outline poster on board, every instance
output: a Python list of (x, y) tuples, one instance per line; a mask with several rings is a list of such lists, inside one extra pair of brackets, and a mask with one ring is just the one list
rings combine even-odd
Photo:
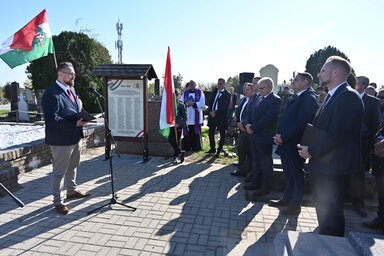
[(144, 135), (144, 117), (143, 113), (144, 99), (143, 95), (144, 93), (143, 87), (144, 85), (143, 80), (113, 79), (108, 79), (107, 83), (108, 97), (108, 118), (109, 126), (113, 136), (142, 138)]

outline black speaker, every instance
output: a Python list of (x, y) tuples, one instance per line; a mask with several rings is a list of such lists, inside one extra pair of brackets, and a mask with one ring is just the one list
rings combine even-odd
[(244, 83), (248, 82), (252, 83), (252, 81), (254, 77), (254, 73), (248, 72), (244, 72), (239, 74), (239, 81), (238, 92), (236, 93), (241, 94), (243, 94), (243, 87)]

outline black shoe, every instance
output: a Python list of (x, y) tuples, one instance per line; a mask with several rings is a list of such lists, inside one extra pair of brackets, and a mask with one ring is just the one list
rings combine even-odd
[(181, 152), (178, 157), (181, 164), (182, 163), (184, 162), (185, 152), (185, 151), (181, 151)]
[(272, 207), (287, 206), (289, 205), (290, 201), (285, 199), (280, 199), (278, 200), (270, 200), (268, 203), (268, 205)]
[(246, 176), (239, 171), (240, 170), (236, 170), (230, 173), (232, 176), (240, 176), (244, 177)]
[(365, 222), (362, 223), (363, 226), (370, 229), (383, 229), (384, 227), (383, 223), (379, 217), (377, 217), (371, 221)]
[(298, 207), (289, 206), (280, 212), (285, 215), (299, 215), (301, 212), (301, 208), (300, 206)]
[(254, 196), (263, 196), (269, 194), (269, 189), (263, 188), (259, 188), (261, 189), (257, 189), (254, 193)]
[(228, 154), (226, 150), (224, 149), (218, 149), (216, 153), (216, 155), (218, 155), (222, 153), (224, 156), (228, 156)]
[(215, 154), (216, 152), (216, 150), (211, 148), (210, 150), (205, 152), (207, 154)]
[(367, 218), (367, 213), (364, 208), (363, 206), (353, 206), (353, 210), (360, 216), (365, 218), (366, 216)]

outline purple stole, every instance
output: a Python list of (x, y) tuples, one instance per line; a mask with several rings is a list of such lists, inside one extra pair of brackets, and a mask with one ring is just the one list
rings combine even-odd
[[(200, 119), (198, 108), (196, 108), (195, 111), (195, 121), (194, 126), (195, 134), (201, 134)], [(200, 100), (201, 94), (201, 90), (197, 89), (195, 89), (195, 102), (197, 102)], [(184, 92), (184, 103), (186, 103), (188, 101), (190, 90)], [(183, 128), (183, 134), (186, 136), (188, 136), (188, 125)]]

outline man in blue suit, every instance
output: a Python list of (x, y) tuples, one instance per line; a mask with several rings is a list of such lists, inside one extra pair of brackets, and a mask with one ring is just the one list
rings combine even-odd
[(87, 122), (76, 116), (81, 110), (81, 102), (73, 88), (76, 75), (72, 64), (68, 62), (64, 62), (59, 64), (57, 68), (57, 82), (46, 89), (42, 98), (42, 104), (45, 121), (45, 131), (46, 135), (45, 140), (46, 144), (50, 145), (53, 159), (52, 184), (53, 202), (56, 209), (60, 214), (67, 214), (69, 211), (68, 207), (63, 203), (64, 197), (63, 198), (64, 181), (67, 189), (67, 199), (83, 198), (89, 195), (81, 192), (77, 189), (76, 177), (77, 168), (80, 163), (81, 138), (83, 137), (83, 132), (82, 128)]
[(245, 185), (245, 189), (250, 190), (256, 190), (254, 193), (255, 196), (262, 196), (268, 194), (271, 186), (273, 170), (272, 148), (273, 140), (273, 136), (275, 135), (278, 115), (280, 109), (281, 101), (280, 97), (273, 93), (274, 84), (272, 78), (266, 77), (259, 80), (258, 84), (259, 94), (252, 106), (252, 110), (245, 121), (247, 133), (251, 135), (250, 143), (252, 158), (252, 167), (249, 182)]
[(276, 201), (272, 199), (269, 203), (270, 206), (289, 206), (282, 211), (283, 214), (299, 214), (301, 211), (301, 207), (304, 191), (305, 179), (303, 170), (304, 160), (298, 153), (297, 146), (300, 142), (307, 123), (312, 123), (314, 117), (318, 108), (317, 99), (315, 92), (311, 87), (313, 76), (306, 72), (297, 74), (293, 81), (294, 89), (296, 93), (288, 103), (282, 120), (277, 130), (277, 133), (274, 138), (274, 142), (278, 145), (276, 152), (281, 158), (282, 165), (284, 174), (285, 186), (283, 197)]
[(319, 132), (319, 137), (312, 143), (308, 146), (298, 145), (300, 155), (305, 159), (310, 159), (309, 166), (311, 186), (315, 201), (315, 205), (319, 227), (319, 233), (325, 235), (344, 236), (345, 226), (345, 221), (343, 209), (344, 199), (345, 185), (347, 178), (355, 172), (361, 164), (361, 136), (364, 108), (363, 103), (356, 91), (348, 85), (346, 81), (351, 71), (350, 63), (346, 60), (337, 56), (332, 56), (327, 59), (318, 76), (321, 85), (327, 87), (329, 91), (327, 96), (314, 119), (313, 126), (324, 132)]

